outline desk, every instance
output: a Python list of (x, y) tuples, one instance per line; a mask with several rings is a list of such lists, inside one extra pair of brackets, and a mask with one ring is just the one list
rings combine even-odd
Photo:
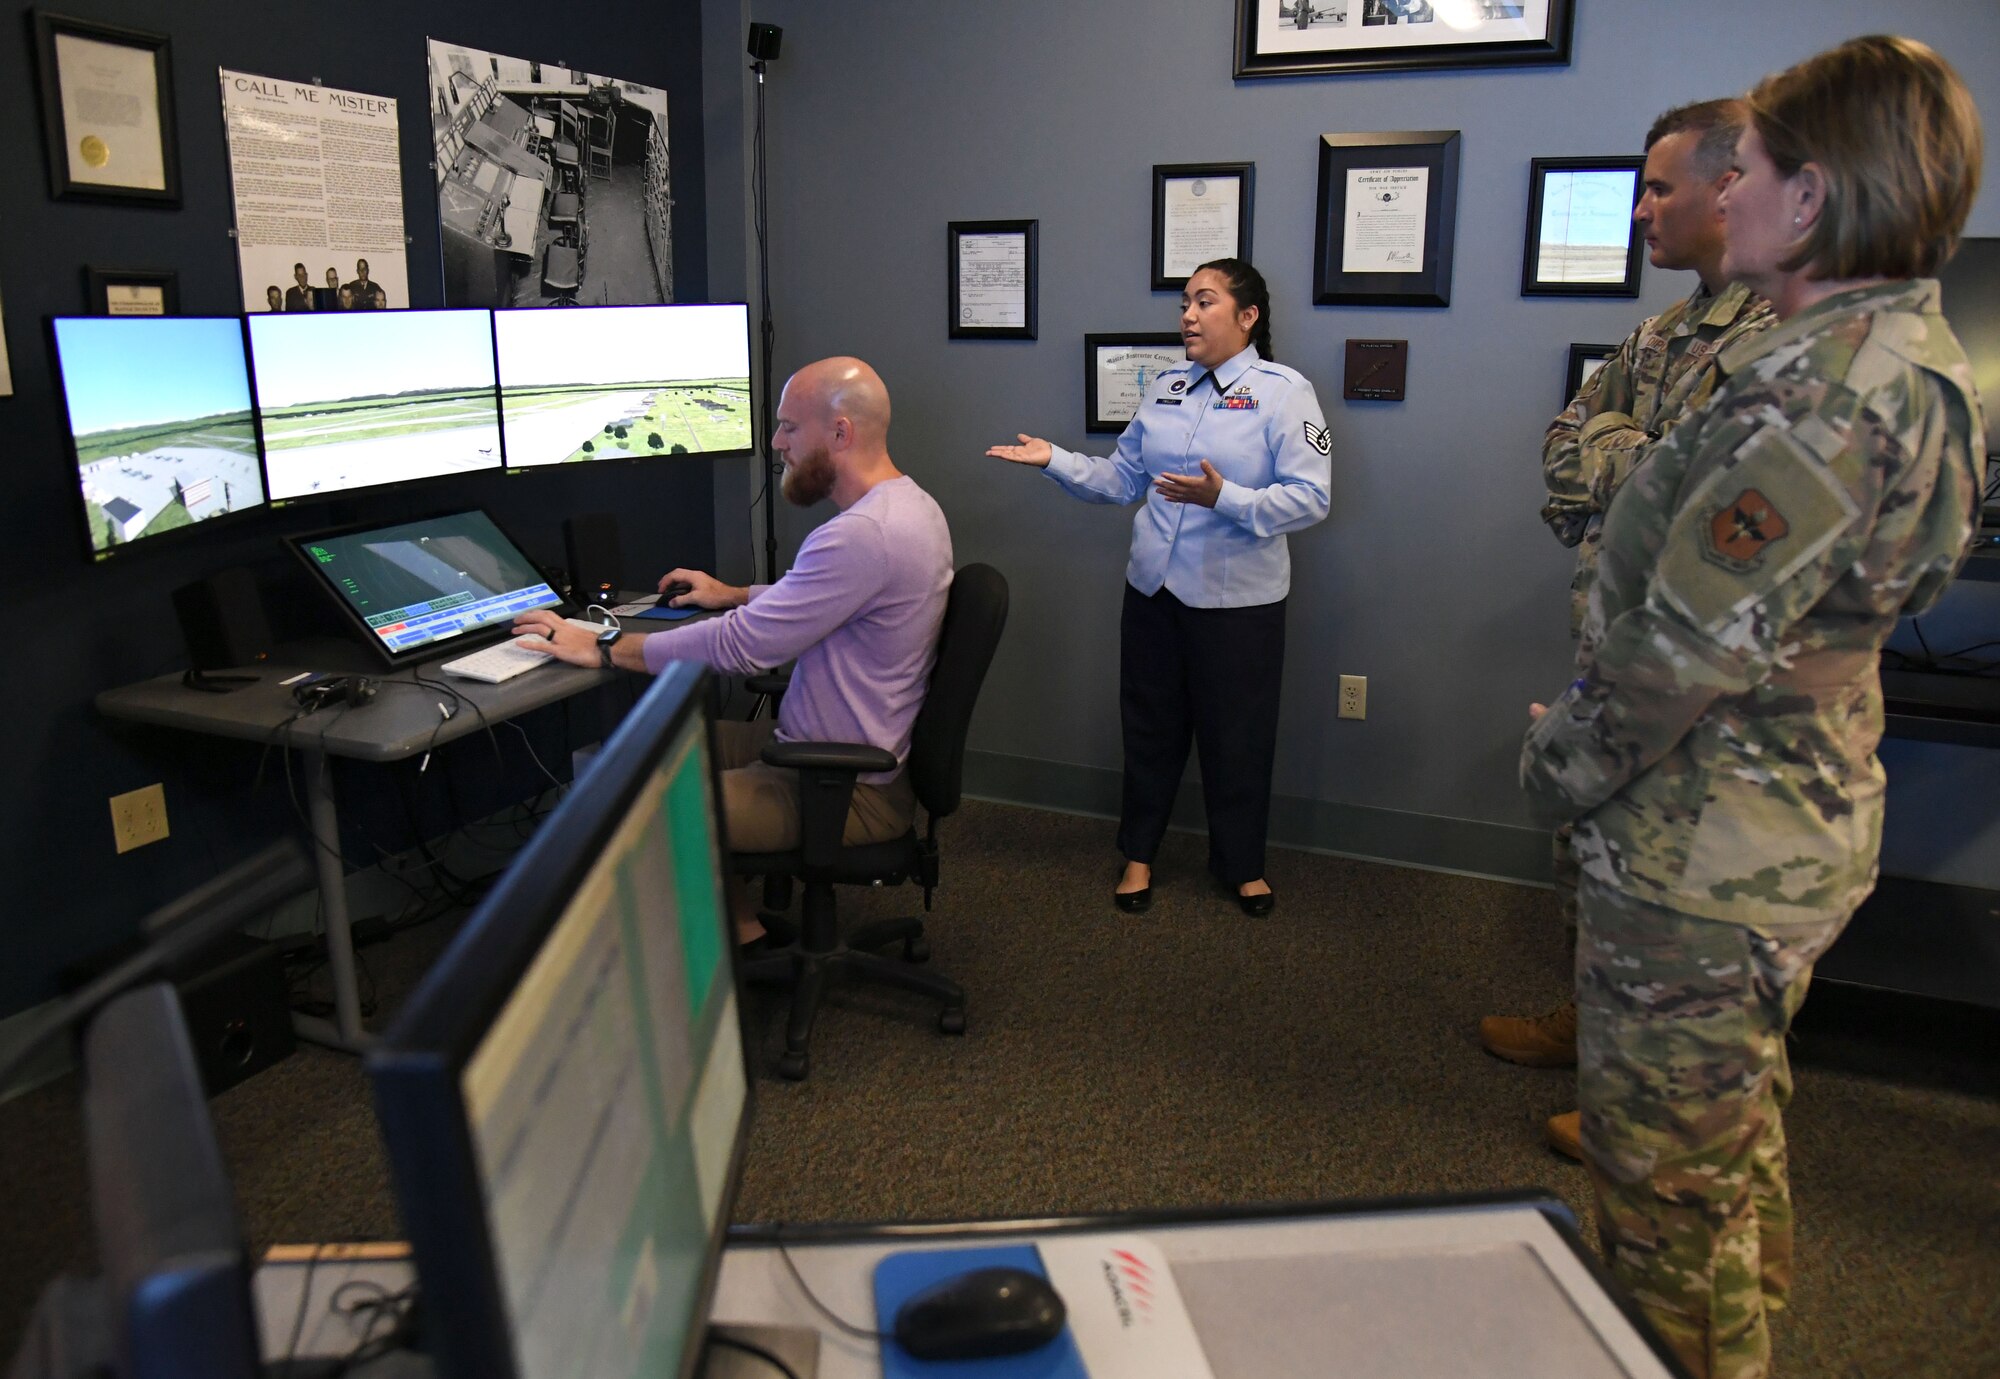
[[(1215, 1379), (1327, 1373), (1331, 1355), (1344, 1379), (1477, 1375), (1495, 1379), (1650, 1379), (1684, 1374), (1579, 1243), (1570, 1213), (1555, 1199), (1535, 1192), (1471, 1197), (943, 1225), (790, 1227), (782, 1235), (792, 1259), (821, 1301), (851, 1323), (873, 1321), (872, 1269), (881, 1256), (900, 1250), (1020, 1243), (1038, 1238), (1145, 1236), (1166, 1256)], [(819, 1379), (880, 1376), (876, 1343), (833, 1333), (802, 1295), (779, 1254), (771, 1227), (736, 1227), (722, 1261), (710, 1320), (717, 1323), (808, 1327), (820, 1333)]]
[[(398, 762), (518, 715), (617, 680), (621, 672), (571, 667), (554, 661), (496, 685), (444, 675), (437, 660), (387, 674), (367, 663), (367, 650), (351, 642), (333, 642), (310, 657), (257, 668), (258, 683), (225, 694), (188, 689), (176, 673), (98, 694), (94, 704), (107, 717), (260, 743), (277, 743), (302, 752), (311, 828), (334, 990), (334, 1020), (293, 1013), (292, 1022), (301, 1038), (350, 1052), (362, 1051), (370, 1039), (362, 1023), (335, 803), (325, 758), (335, 756), (374, 762)], [(310, 670), (353, 671), (378, 678), (383, 686), (374, 701), (363, 707), (331, 706), (286, 725), (298, 711), (285, 680)], [(447, 721), (437, 707), (451, 698), (412, 679), (415, 674), (450, 685), (464, 703)]]

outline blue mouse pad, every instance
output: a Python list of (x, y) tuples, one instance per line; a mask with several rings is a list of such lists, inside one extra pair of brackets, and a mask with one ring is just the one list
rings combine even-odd
[(657, 604), (630, 616), (641, 619), (654, 620), (678, 621), (695, 615), (706, 610), (696, 607), (669, 607), (662, 604)]
[[(1033, 1245), (899, 1252), (880, 1259), (873, 1275), (878, 1330), (892, 1332), (897, 1309), (911, 1296), (947, 1278), (982, 1268), (1013, 1267), (1047, 1278), (1047, 1273)], [(1021, 1354), (972, 1360), (924, 1361), (910, 1355), (887, 1337), (880, 1345), (884, 1379), (1088, 1379), (1088, 1374), (1068, 1325), (1050, 1344)]]

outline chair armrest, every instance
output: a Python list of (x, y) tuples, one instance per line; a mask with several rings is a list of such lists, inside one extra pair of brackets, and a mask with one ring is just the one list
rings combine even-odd
[(765, 764), (799, 771), (800, 793), (800, 852), (803, 871), (808, 880), (816, 872), (830, 872), (837, 861), (858, 775), (863, 772), (894, 771), (897, 763), (893, 754), (868, 744), (771, 742), (762, 747), (761, 758)]
[(755, 674), (745, 678), (744, 685), (751, 693), (761, 695), (783, 695), (789, 684), (790, 676), (788, 672), (780, 670)]
[(788, 742), (769, 742), (761, 749), (761, 759), (767, 764), (781, 768), (859, 773), (895, 771), (897, 767), (896, 757), (884, 749), (865, 744)]

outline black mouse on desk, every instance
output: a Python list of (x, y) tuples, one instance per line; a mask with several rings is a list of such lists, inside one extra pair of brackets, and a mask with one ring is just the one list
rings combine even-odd
[(662, 605), (669, 605), (672, 599), (692, 592), (693, 585), (684, 581), (674, 581), (667, 584), (660, 592), (659, 601)]
[(896, 1311), (892, 1331), (897, 1344), (913, 1356), (926, 1360), (971, 1359), (1016, 1354), (1050, 1343), (1062, 1332), (1066, 1318), (1065, 1304), (1045, 1278), (1022, 1269), (993, 1266), (948, 1277), (912, 1295)]

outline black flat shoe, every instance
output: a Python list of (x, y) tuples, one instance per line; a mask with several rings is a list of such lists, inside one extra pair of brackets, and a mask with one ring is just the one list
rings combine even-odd
[(1275, 895), (1271, 891), (1260, 894), (1242, 894), (1233, 887), (1224, 887), (1246, 915), (1253, 918), (1262, 918), (1271, 914), (1275, 906)]
[(1125, 914), (1139, 914), (1149, 909), (1151, 902), (1151, 886), (1131, 892), (1114, 892), (1114, 902), (1117, 909)]

